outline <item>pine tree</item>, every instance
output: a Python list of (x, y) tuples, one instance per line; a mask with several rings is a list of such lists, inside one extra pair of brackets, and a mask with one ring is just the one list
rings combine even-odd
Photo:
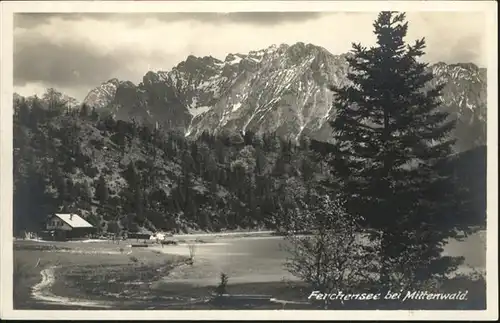
[(143, 191), (139, 189), (138, 189), (134, 192), (132, 204), (133, 210), (138, 218), (142, 219), (144, 214), (145, 197)]
[[(331, 87), (337, 97), (334, 104), (337, 113), (331, 124), (334, 130), (334, 148), (336, 152), (333, 162), (333, 171), (340, 185), (337, 190), (348, 202), (346, 206), (349, 213), (358, 215), (367, 220), (367, 224), (375, 230), (372, 237), (380, 239), (381, 263), (381, 285), (389, 289), (392, 273), (398, 272), (411, 283), (430, 279), (436, 272), (442, 244), (452, 234), (451, 219), (445, 204), (453, 201), (452, 184), (449, 177), (440, 175), (435, 163), (450, 155), (454, 140), (448, 138), (454, 127), (454, 122), (447, 119), (448, 115), (439, 110), (441, 85), (431, 88), (426, 86), (434, 76), (426, 70), (427, 65), (417, 60), (424, 54), (425, 39), (417, 40), (414, 45), (407, 45), (404, 41), (408, 27), (404, 13), (381, 12), (373, 25), (377, 44), (369, 49), (353, 43), (353, 55), (347, 59), (352, 71), (347, 75), (352, 84), (341, 88)], [(439, 266), (444, 272), (452, 266), (451, 262)]]
[(131, 192), (134, 192), (141, 189), (141, 180), (140, 175), (134, 162), (130, 162), (127, 166), (127, 167), (123, 172), (122, 174), (127, 182), (129, 188)]
[(30, 116), (30, 109), (28, 105), (28, 104), (24, 98), (23, 98), (19, 101), (14, 103), (14, 110), (15, 114), (14, 117), (14, 121), (21, 125), (26, 126), (29, 124)]
[(45, 109), (43, 108), (41, 100), (36, 96), (35, 96), (31, 104), (31, 111), (29, 121), (29, 127), (32, 129), (36, 129), (39, 124), (45, 122), (47, 117), (47, 113)]
[(90, 116), (91, 121), (97, 122), (99, 119), (99, 115), (95, 107), (92, 107), (91, 113)]
[(95, 198), (100, 202), (102, 206), (106, 205), (107, 202), (109, 198), (109, 189), (108, 189), (106, 181), (103, 175), (101, 175), (98, 180), (96, 184), (95, 191)]
[(91, 204), (92, 191), (91, 191), (89, 183), (86, 181), (85, 181), (81, 184), (80, 191), (80, 198), (87, 206), (90, 202)]
[(245, 145), (252, 145), (254, 144), (254, 140), (255, 134), (253, 131), (245, 131), (245, 133), (243, 135)]
[(255, 166), (254, 171), (256, 175), (261, 175), (264, 173), (266, 166), (267, 161), (266, 157), (264, 153), (260, 147), (259, 146), (256, 150), (255, 155)]
[(63, 98), (63, 94), (53, 88), (48, 88), (44, 94), (43, 95), (43, 99), (46, 103), (48, 108), (48, 112), (49, 116), (53, 117), (55, 116), (62, 115), (67, 108), (66, 103)]
[(82, 118), (86, 118), (88, 117), (90, 113), (90, 109), (88, 105), (84, 103), (84, 105), (83, 103), (80, 109), (80, 117)]

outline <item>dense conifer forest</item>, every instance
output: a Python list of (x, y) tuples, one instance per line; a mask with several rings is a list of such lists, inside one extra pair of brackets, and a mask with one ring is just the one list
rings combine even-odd
[[(67, 109), (59, 92), (50, 88), (44, 97), (18, 98), (14, 99), (14, 231), (40, 229), (49, 212), (75, 212), (83, 215), (101, 231), (116, 233), (125, 230), (133, 232), (141, 229), (186, 232), (194, 230), (215, 231), (241, 229), (279, 229), (283, 222), (289, 223), (291, 219), (285, 219), (288, 210), (297, 208), (313, 191), (330, 190), (333, 173), (330, 164), (333, 156), (330, 144), (302, 138), (299, 143), (272, 134), (230, 133), (215, 135), (205, 133), (195, 140), (187, 140), (183, 134), (143, 125), (135, 121), (116, 120), (110, 115), (104, 115), (85, 105), (78, 109)], [(480, 147), (457, 156), (452, 156), (444, 167), (455, 174), (460, 183), (469, 191), (463, 205), (461, 221), (476, 225), (484, 225), (485, 211), (485, 147)]]

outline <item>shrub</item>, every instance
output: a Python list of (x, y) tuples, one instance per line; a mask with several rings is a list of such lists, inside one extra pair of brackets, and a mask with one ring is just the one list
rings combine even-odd
[(217, 296), (222, 296), (223, 294), (227, 294), (227, 287), (229, 276), (222, 272), (220, 275), (220, 281), (218, 285), (215, 289), (215, 292)]
[[(336, 290), (346, 291), (355, 290), (361, 285), (370, 281), (369, 273), (373, 270), (373, 259), (370, 259), (369, 249), (363, 244), (360, 235), (362, 231), (355, 218), (345, 213), (341, 203), (332, 200), (327, 196), (320, 196), (312, 208), (305, 207), (301, 210), (295, 209), (294, 213), (296, 222), (285, 228), (288, 233), (285, 238), (289, 243), (287, 250), (291, 255), (285, 263), (285, 268), (292, 274), (310, 285), (313, 290), (318, 290), (324, 293), (330, 293)], [(310, 231), (312, 234), (305, 235), (298, 233)], [(329, 307), (326, 299), (324, 307)]]
[(194, 259), (196, 250), (196, 246), (195, 244), (191, 242), (192, 243), (188, 243), (189, 255), (190, 255), (189, 259), (191, 264), (194, 263)]

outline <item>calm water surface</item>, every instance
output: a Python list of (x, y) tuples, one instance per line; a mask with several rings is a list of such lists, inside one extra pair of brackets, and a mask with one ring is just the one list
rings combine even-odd
[[(179, 268), (166, 277), (169, 281), (188, 283), (200, 286), (218, 284), (220, 272), (226, 273), (232, 283), (265, 282), (295, 279), (282, 266), (288, 255), (284, 247), (285, 241), (280, 237), (254, 237), (252, 238), (232, 238), (220, 239), (215, 243), (200, 244), (196, 245), (195, 264)], [(463, 268), (470, 266), (480, 269), (485, 269), (486, 249), (484, 234), (474, 234), (463, 241), (451, 240), (445, 248), (443, 254), (453, 256), (465, 256), (465, 261)], [(178, 250), (187, 250), (187, 246), (179, 245)]]

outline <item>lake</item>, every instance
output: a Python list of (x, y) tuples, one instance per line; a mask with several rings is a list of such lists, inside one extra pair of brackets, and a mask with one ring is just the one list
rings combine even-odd
[[(172, 282), (185, 283), (197, 286), (212, 286), (218, 283), (221, 271), (226, 273), (232, 283), (274, 282), (284, 279), (296, 279), (283, 268), (283, 264), (289, 255), (283, 247), (285, 242), (282, 237), (246, 237), (244, 238), (218, 238), (215, 243), (196, 244), (195, 257), (195, 262), (193, 266), (187, 266), (176, 269), (163, 280)], [(479, 270), (484, 270), (486, 265), (486, 253), (485, 232), (479, 232), (466, 238), (462, 241), (452, 240), (446, 245), (443, 255), (456, 256), (465, 256), (465, 262), (458, 271), (464, 272), (468, 270), (468, 265)], [(159, 250), (166, 253), (170, 252), (189, 255), (188, 245), (182, 244), (177, 246), (167, 247)]]
[[(284, 247), (284, 238), (275, 236), (257, 237), (216, 236), (207, 234), (203, 237), (204, 242), (195, 243), (196, 235), (177, 237), (179, 244), (165, 246), (151, 245), (147, 248), (133, 248), (125, 243), (118, 245), (111, 242), (94, 241), (82, 242), (34, 242), (32, 247), (41, 247), (45, 245), (57, 245), (67, 249), (42, 251), (32, 250), (16, 250), (20, 257), (20, 252), (30, 259), (29, 267), (34, 269), (37, 256), (45, 265), (41, 273), (42, 281), (35, 271), (32, 283), (36, 285), (33, 302), (37, 306), (70, 306), (88, 307), (89, 301), (95, 306), (106, 306), (111, 308), (135, 306), (137, 308), (163, 308), (175, 306), (182, 308), (192, 306), (194, 302), (203, 301), (209, 293), (220, 281), (220, 276), (222, 272), (228, 275), (230, 288), (237, 288), (235, 293), (268, 294), (288, 300), (291, 293), (280, 282), (281, 280), (297, 280), (282, 267), (288, 255)], [(117, 265), (129, 265), (131, 255), (143, 260), (154, 258), (156, 262), (173, 257), (165, 254), (190, 255), (190, 244), (195, 246), (195, 260), (193, 265), (183, 264), (168, 270), (168, 274), (158, 275), (151, 281), (140, 281), (141, 274), (132, 282), (144, 285), (146, 289), (129, 289), (126, 298), (99, 299), (100, 292), (83, 297), (78, 286), (67, 289), (64, 276), (60, 276), (60, 288), (52, 291), (59, 278), (54, 273), (54, 269), (47, 267), (52, 260), (72, 258), (76, 264), (82, 258), (87, 267), (102, 262), (116, 269)], [(478, 270), (484, 271), (486, 262), (485, 232), (479, 232), (461, 241), (453, 240), (446, 245), (443, 255), (463, 256), (466, 263), (458, 270), (464, 272), (471, 271), (466, 267), (471, 266)], [(82, 278), (99, 281), (99, 276), (86, 276), (82, 274)], [(108, 294), (113, 292), (103, 288)], [(108, 258), (97, 258), (103, 255)], [(131, 274), (124, 271), (124, 275)], [(49, 303), (46, 298), (52, 299)], [(26, 285), (31, 289), (32, 285)]]

